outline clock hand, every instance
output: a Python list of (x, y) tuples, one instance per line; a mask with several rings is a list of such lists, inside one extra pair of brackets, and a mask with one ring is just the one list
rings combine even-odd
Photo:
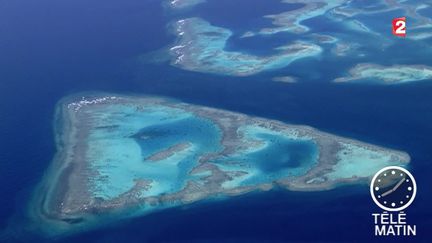
[(387, 195), (393, 192), (395, 190), (392, 189), (382, 194), (381, 197), (385, 197)]
[(393, 191), (397, 190), (397, 187), (398, 189), (405, 180), (405, 178), (402, 179), (395, 185), (396, 186), (392, 189)]
[(405, 178), (402, 179), (390, 190), (382, 194), (381, 197), (384, 197), (393, 192), (397, 190), (405, 180)]

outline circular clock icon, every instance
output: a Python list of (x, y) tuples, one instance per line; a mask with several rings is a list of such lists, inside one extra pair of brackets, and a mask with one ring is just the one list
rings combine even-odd
[(371, 195), (374, 201), (378, 206), (384, 210), (389, 211), (399, 211), (404, 209), (408, 207), (413, 201), (416, 195), (417, 188), (416, 183), (414, 178), (410, 172), (404, 168), (397, 166), (389, 166), (382, 169), (375, 174), (371, 182), (370, 189)]

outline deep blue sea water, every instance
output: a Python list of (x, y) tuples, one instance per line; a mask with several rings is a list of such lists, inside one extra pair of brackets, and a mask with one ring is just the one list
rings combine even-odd
[[(432, 224), (432, 193), (430, 174), (432, 159), (431, 149), (432, 145), (432, 82), (426, 81), (404, 85), (382, 86), (363, 84), (334, 85), (328, 81), (341, 73), (341, 68), (350, 67), (354, 61), (337, 62), (329, 57), (323, 65), (322, 60), (311, 59), (301, 60), (284, 69), (270, 73), (266, 72), (246, 78), (235, 78), (182, 71), (163, 64), (143, 64), (135, 62), (138, 55), (167, 46), (173, 38), (166, 31), (167, 18), (158, 0), (105, 1), (89, 0), (62, 1), (54, 0), (0, 0), (0, 228), (7, 228), (8, 241), (53, 240), (40, 238), (25, 230), (25, 208), (34, 187), (48, 167), (55, 151), (52, 130), (53, 113), (56, 102), (65, 95), (92, 90), (127, 93), (164, 95), (197, 104), (206, 105), (315, 127), (322, 130), (405, 151), (412, 156), (411, 170), (417, 180), (418, 192), (416, 200), (407, 210), (409, 223), (417, 224), (418, 240), (426, 241)], [(216, 242), (227, 241), (234, 242), (320, 240), (359, 241), (374, 240), (372, 212), (380, 212), (370, 198), (367, 186), (346, 186), (331, 191), (302, 193), (275, 190), (267, 193), (250, 194), (228, 200), (210, 201), (167, 210), (144, 217), (128, 220), (112, 226), (56, 240), (60, 242), (175, 242), (198, 241)], [(375, 62), (386, 64), (407, 63), (413, 59), (424, 64), (431, 64), (431, 59), (421, 54), (423, 46), (419, 44), (415, 49), (398, 42), (392, 50), (376, 56)], [(290, 70), (306, 79), (293, 85), (269, 81), (275, 75), (293, 74)], [(217, 14), (207, 10), (207, 17), (217, 19)], [(262, 8), (264, 14), (273, 9)]]

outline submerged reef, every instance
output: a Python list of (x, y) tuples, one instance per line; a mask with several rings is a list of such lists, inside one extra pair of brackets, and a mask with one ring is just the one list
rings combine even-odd
[(402, 65), (384, 66), (376, 64), (367, 63), (363, 63), (355, 66), (349, 70), (349, 76), (345, 77), (341, 77), (334, 80), (334, 82), (355, 82), (366, 81), (384, 84), (397, 84), (418, 81), (432, 79), (432, 67), (424, 65)]
[(344, 20), (346, 24), (353, 27), (354, 29), (356, 24), (359, 30), (363, 29), (367, 32), (371, 32), (370, 28), (369, 28), (358, 20), (351, 21), (351, 19), (359, 15), (373, 15), (387, 13), (393, 11), (401, 11), (401, 16), (407, 17), (409, 24), (409, 32), (408, 39), (421, 40), (432, 37), (430, 33), (432, 30), (432, 19), (426, 14), (421, 13), (424, 10), (431, 7), (423, 1), (408, 1), (386, 0), (381, 0), (379, 1), (372, 1), (364, 7), (363, 1), (354, 1), (350, 4), (344, 4), (331, 10), (330, 15), (334, 18)]
[(301, 23), (302, 21), (310, 19), (319, 16), (324, 15), (328, 11), (348, 1), (344, 0), (326, 1), (318, 0), (282, 0), (283, 3), (292, 4), (303, 4), (303, 6), (297, 9), (276, 14), (264, 16), (265, 17), (271, 19), (274, 27), (270, 27), (261, 29), (257, 34), (273, 34), (281, 32), (285, 32), (302, 33), (309, 31), (309, 28)]
[(199, 4), (206, 2), (206, 0), (166, 0), (165, 4), (172, 9), (185, 9), (190, 8)]
[(65, 232), (100, 224), (102, 218), (111, 217), (110, 220), (141, 215), (170, 207), (178, 206), (205, 199), (234, 196), (253, 191), (269, 190), (275, 186), (292, 190), (327, 190), (339, 185), (349, 183), (367, 183), (369, 178), (382, 167), (390, 165), (406, 165), (410, 159), (408, 154), (325, 133), (310, 127), (286, 124), (281, 122), (202, 106), (188, 104), (174, 100), (156, 97), (141, 97), (94, 94), (83, 97), (68, 97), (59, 102), (56, 112), (56, 141), (58, 151), (30, 206), (31, 217), (41, 227), (48, 231)]
[(236, 76), (245, 76), (255, 74), (262, 71), (285, 67), (295, 60), (306, 57), (314, 56), (321, 53), (321, 47), (304, 41), (299, 41), (276, 48), (277, 54), (269, 56), (257, 56), (240, 52), (230, 51), (224, 50), (227, 41), (233, 33), (229, 30), (224, 28), (213, 26), (205, 20), (198, 18), (190, 18), (176, 21), (172, 27), (175, 34), (178, 38), (177, 42), (174, 46), (170, 48), (170, 54), (172, 58), (171, 64), (186, 70), (210, 73), (222, 74)]
[(303, 4), (298, 8), (280, 13), (263, 16), (272, 20), (273, 26), (263, 28), (256, 32), (249, 31), (245, 34), (245, 38), (259, 34), (266, 35), (282, 32), (289, 32), (297, 34), (301, 34), (310, 31), (309, 27), (304, 22), (304, 21), (323, 16), (343, 25), (350, 30), (376, 35), (383, 39), (386, 37), (380, 33), (373, 30), (373, 26), (369, 26), (357, 18), (363, 15), (369, 15), (384, 14), (393, 11), (402, 11), (401, 16), (405, 16), (409, 19), (410, 39), (419, 40), (426, 39), (432, 37), (430, 33), (432, 29), (432, 19), (426, 14), (422, 14), (423, 10), (430, 8), (430, 5), (426, 4), (421, 1), (402, 1), (390, 0), (368, 1), (357, 1), (337, 0), (333, 1), (313, 0), (281, 0), (281, 2), (288, 4)]
[(287, 83), (297, 83), (298, 81), (299, 80), (295, 77), (291, 76), (276, 76), (278, 77), (274, 77), (273, 76), (272, 81), (276, 82)]

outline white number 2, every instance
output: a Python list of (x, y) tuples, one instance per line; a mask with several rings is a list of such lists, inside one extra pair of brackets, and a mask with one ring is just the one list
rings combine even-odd
[(405, 30), (406, 24), (406, 22), (402, 20), (398, 20), (395, 24), (397, 28), (396, 27), (395, 33), (398, 34), (405, 34), (406, 32), (406, 28)]

